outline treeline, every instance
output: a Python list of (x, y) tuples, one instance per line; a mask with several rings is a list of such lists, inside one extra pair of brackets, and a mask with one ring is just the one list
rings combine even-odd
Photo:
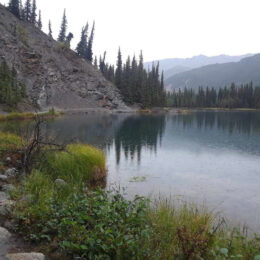
[[(23, 5), (22, 0), (10, 0), (8, 5), (8, 9), (18, 18), (27, 22), (34, 24), (37, 28), (42, 29), (42, 20), (41, 11), (40, 9), (37, 15), (37, 7), (36, 0), (26, 0)], [(93, 61), (93, 44), (95, 27), (95, 23), (93, 21), (93, 26), (88, 37), (89, 24), (88, 23), (82, 28), (81, 33), (81, 37), (76, 49), (77, 54), (81, 57), (91, 62)], [(64, 48), (65, 47), (70, 49), (71, 41), (74, 37), (72, 31), (67, 33), (68, 23), (66, 15), (66, 10), (64, 10), (60, 29), (59, 34), (57, 40), (58, 41), (63, 44)], [(48, 35), (49, 37), (53, 38), (53, 33), (51, 23), (49, 19), (48, 30), (49, 30)]]
[(12, 69), (9, 68), (5, 60), (0, 65), (0, 102), (1, 104), (5, 104), (11, 107), (15, 107), (21, 100), (21, 99), (26, 97), (26, 87), (25, 85), (18, 82), (17, 77), (17, 73), (14, 67), (12, 67)]
[(177, 107), (201, 107), (208, 108), (212, 107), (229, 108), (260, 108), (260, 87), (254, 87), (252, 81), (251, 83), (238, 86), (236, 86), (233, 82), (230, 87), (219, 88), (217, 91), (215, 88), (204, 88), (200, 87), (196, 93), (193, 89), (186, 89), (182, 90), (180, 89), (171, 93), (167, 93), (167, 102), (168, 106)]
[[(129, 55), (125, 63), (123, 63), (122, 58), (122, 54), (119, 48), (117, 60), (116, 68), (105, 61), (106, 57), (106, 51), (103, 57), (100, 57), (99, 62), (99, 69), (107, 79), (115, 84), (119, 89), (122, 95), (125, 102), (131, 105), (136, 103), (140, 104), (144, 107), (159, 106), (157, 107), (166, 106), (166, 94), (164, 90), (164, 84), (163, 73), (160, 77), (159, 68), (159, 63), (153, 64), (151, 70), (146, 71), (144, 68), (142, 51), (140, 54), (139, 61), (136, 60), (135, 56), (131, 59)], [(98, 67), (96, 58), (93, 64)]]
[[(22, 20), (29, 22), (33, 24), (37, 27), (41, 29), (42, 27), (41, 11), (40, 9), (37, 16), (37, 11), (36, 0), (26, 0), (24, 4), (23, 3), (21, 0), (10, 0), (8, 6), (9, 10), (17, 17)], [(38, 20), (37, 18), (38, 15)]]

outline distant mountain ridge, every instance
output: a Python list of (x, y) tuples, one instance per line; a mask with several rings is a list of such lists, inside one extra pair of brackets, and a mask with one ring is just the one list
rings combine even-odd
[[(237, 56), (232, 56), (221, 54), (223, 55), (213, 56), (211, 57), (203, 55), (200, 55), (189, 58), (172, 58), (154, 61), (155, 63), (159, 62), (160, 64), (160, 71), (164, 71), (165, 77), (165, 79), (167, 79), (174, 75), (196, 68), (197, 68), (208, 65), (215, 64), (219, 64), (231, 62), (237, 62), (247, 57), (253, 56), (255, 54), (248, 54)], [(146, 61), (145, 66), (147, 68), (151, 67), (153, 62), (147, 62)]]
[(209, 65), (194, 69), (184, 72), (176, 74), (172, 76), (165, 81), (165, 86), (166, 84), (168, 90), (181, 88), (182, 89), (185, 87), (196, 89), (200, 86), (206, 86), (218, 88), (222, 86), (229, 85), (233, 82), (237, 84), (242, 84), (247, 83), (251, 81), (256, 85), (260, 85), (260, 53), (243, 59), (238, 62), (233, 62), (218, 64)]

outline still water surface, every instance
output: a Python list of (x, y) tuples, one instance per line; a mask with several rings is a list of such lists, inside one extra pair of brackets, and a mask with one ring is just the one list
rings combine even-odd
[[(210, 209), (220, 212), (235, 222), (248, 223), (250, 227), (260, 232), (260, 113), (256, 112), (199, 112), (186, 115), (148, 115), (116, 114), (112, 115), (94, 114), (66, 116), (47, 123), (47, 129), (61, 140), (69, 140), (73, 139), (97, 146), (105, 151), (107, 159), (108, 175), (108, 185), (116, 184), (126, 188), (129, 196), (136, 194), (148, 196), (155, 196), (159, 194), (167, 196), (180, 196), (186, 200), (201, 203), (206, 203)], [(18, 125), (13, 126), (9, 124), (1, 126), (17, 129)], [(133, 182), (136, 177), (143, 181)]]

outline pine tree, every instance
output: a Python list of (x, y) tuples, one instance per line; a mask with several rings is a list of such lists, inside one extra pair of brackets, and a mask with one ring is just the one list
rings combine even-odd
[(66, 40), (67, 23), (66, 13), (66, 9), (64, 9), (64, 12), (61, 25), (60, 32), (58, 37), (58, 41), (63, 42), (67, 41)]
[(37, 20), (37, 25), (39, 29), (42, 29), (42, 25), (41, 14), (41, 10), (39, 10), (38, 21)]
[(31, 18), (31, 0), (26, 0), (24, 8), (24, 17), (25, 21), (30, 22)]
[(48, 32), (49, 37), (53, 38), (52, 33), (51, 21), (49, 19), (48, 29), (49, 27), (49, 34)]
[(88, 29), (88, 22), (85, 27), (82, 28), (80, 41), (79, 42), (76, 48), (77, 53), (80, 57), (84, 58), (86, 57), (87, 49), (87, 45)]
[(25, 20), (25, 16), (24, 9), (23, 5), (22, 0), (19, 0), (19, 5), (20, 19)]
[(91, 32), (87, 46), (86, 55), (86, 59), (90, 61), (91, 63), (93, 60), (93, 49), (92, 51), (93, 46), (94, 34), (95, 26), (95, 22), (93, 22), (93, 24)]
[(119, 48), (118, 52), (116, 68), (115, 77), (115, 82), (116, 86), (120, 89), (122, 88), (122, 56), (120, 48)]
[(98, 66), (97, 61), (97, 56), (95, 56), (94, 62), (94, 66), (97, 70)]
[(37, 16), (36, 11), (37, 9), (36, 4), (36, 0), (33, 0), (32, 8), (31, 15), (31, 23), (32, 23), (36, 25), (36, 18)]
[(19, 0), (10, 0), (9, 3), (8, 7), (11, 12), (17, 17), (20, 18), (19, 2)]

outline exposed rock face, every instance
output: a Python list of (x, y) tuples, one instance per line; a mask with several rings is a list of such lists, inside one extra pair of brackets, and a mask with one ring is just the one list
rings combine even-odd
[(111, 83), (104, 79), (101, 73), (97, 70), (88, 62), (78, 57), (75, 52), (63, 48), (61, 44), (52, 39), (31, 24), (19, 20), (0, 4), (0, 60), (5, 59), (9, 66), (14, 66), (18, 73), (18, 79), (27, 85), (27, 93), (31, 102), (36, 105), (45, 110), (51, 107), (59, 109), (76, 109), (101, 107), (109, 109), (127, 109), (121, 98), (118, 89)]

